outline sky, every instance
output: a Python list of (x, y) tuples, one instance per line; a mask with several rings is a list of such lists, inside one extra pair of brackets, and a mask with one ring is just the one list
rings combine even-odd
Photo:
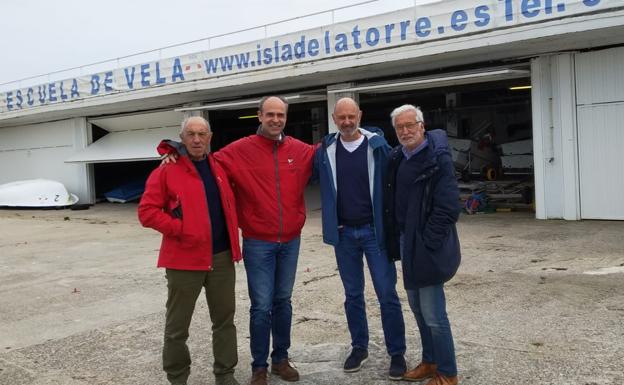
[[(4, 34), (0, 41), (0, 85), (20, 79), (125, 56), (136, 53), (275, 22), (312, 13), (363, 2), (367, 0), (219, 0), (186, 0), (182, 1), (148, 0), (24, 0), (14, 1), (2, 0), (0, 4), (0, 26)], [(338, 22), (409, 7), (415, 4), (433, 2), (442, 0), (378, 0), (334, 13), (334, 21)], [(273, 36), (331, 23), (331, 12), (320, 15), (267, 27), (268, 35)], [(151, 54), (170, 57), (185, 53), (202, 51), (208, 43), (204, 42)], [(230, 37), (235, 39), (258, 40), (264, 38), (264, 28)], [(146, 60), (134, 57), (122, 60), (123, 65), (135, 64)], [(228, 45), (227, 38), (213, 39), (213, 45)], [(99, 71), (97, 66), (82, 69), (85, 75)], [(48, 80), (44, 77), (37, 79), (36, 83), (42, 83)]]

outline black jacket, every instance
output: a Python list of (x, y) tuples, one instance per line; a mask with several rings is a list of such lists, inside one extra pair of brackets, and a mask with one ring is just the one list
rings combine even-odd
[(384, 224), (386, 232), (386, 245), (389, 256), (396, 258), (401, 254), (405, 289), (411, 290), (446, 282), (454, 276), (459, 266), (461, 258), (460, 246), (456, 226), (461, 208), (459, 201), (459, 192), (445, 131), (439, 130), (426, 131), (428, 146), (416, 155), (419, 165), (414, 175), (409, 194), (403, 246), (403, 253), (400, 253), (400, 231), (394, 215), (396, 176), (399, 165), (404, 157), (401, 146), (395, 147), (389, 155), (388, 170), (384, 184)]

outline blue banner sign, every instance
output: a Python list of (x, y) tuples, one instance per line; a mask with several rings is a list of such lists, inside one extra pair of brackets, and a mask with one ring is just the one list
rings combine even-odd
[(94, 74), (30, 87), (11, 90), (0, 94), (0, 113), (14, 112), (52, 104), (65, 103), (88, 98), (221, 76), (313, 61), (399, 46), (449, 38), (551, 20), (560, 20), (563, 24), (566, 18), (621, 7), (623, 0), (450, 0), (415, 7), (375, 16), (238, 45), (116, 69)]

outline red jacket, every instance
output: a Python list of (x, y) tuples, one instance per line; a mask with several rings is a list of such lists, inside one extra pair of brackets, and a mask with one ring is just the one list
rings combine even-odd
[[(254, 134), (238, 140), (214, 153), (214, 157), (227, 173), (236, 197), (239, 222), (243, 237), (273, 242), (287, 242), (300, 235), (306, 216), (304, 197), (304, 190), (311, 175), (315, 146), (287, 136), (281, 141), (274, 141), (258, 134)], [(161, 154), (174, 152), (173, 142), (164, 142), (158, 147)]]
[[(212, 270), (212, 239), (210, 218), (204, 186), (201, 177), (188, 157), (184, 156), (178, 159), (177, 163), (159, 167), (152, 172), (147, 181), (145, 191), (138, 206), (138, 217), (143, 226), (152, 228), (163, 234), (157, 267), (185, 270)], [(207, 158), (219, 189), (229, 238), (233, 261), (238, 261), (242, 259), (238, 238), (238, 224), (236, 214), (235, 199), (226, 174), (216, 162), (210, 153)], [(182, 210), (174, 210), (180, 205)], [(178, 219), (180, 211), (182, 219)]]

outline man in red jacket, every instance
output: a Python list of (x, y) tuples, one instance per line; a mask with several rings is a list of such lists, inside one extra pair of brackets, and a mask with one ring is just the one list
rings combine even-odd
[(271, 372), (288, 381), (297, 381), (300, 375), (290, 363), (288, 353), (290, 341), (292, 314), (291, 297), (295, 279), (300, 243), (300, 233), (305, 221), (304, 190), (310, 176), (315, 147), (283, 134), (287, 116), (288, 105), (284, 99), (271, 96), (262, 99), (259, 105), (258, 117), (261, 124), (257, 133), (233, 142), (216, 153), (216, 158), (231, 178), (238, 203), (238, 215), (243, 237), (243, 252), (251, 304), (250, 315), (250, 345), (252, 357), (252, 385), (266, 385), (270, 338), (272, 334)]
[[(243, 253), (251, 304), (250, 315), (250, 345), (252, 357), (252, 374), (251, 385), (266, 385), (270, 341), (272, 335), (271, 372), (286, 381), (299, 381), (299, 372), (290, 364), (289, 353), (292, 316), (291, 297), (295, 279), (300, 243), (300, 233), (305, 221), (304, 191), (312, 171), (312, 163), (316, 146), (310, 145), (283, 134), (286, 123), (288, 104), (282, 97), (266, 96), (259, 102), (258, 117), (261, 124), (256, 134), (248, 136), (231, 143), (214, 154), (215, 159), (228, 175), (237, 201), (237, 211), (243, 238)], [(175, 152), (176, 142), (166, 142), (159, 146), (159, 151), (164, 154)]]
[(158, 168), (151, 173), (138, 209), (139, 219), (143, 226), (152, 228), (163, 234), (157, 267), (165, 267), (168, 289), (163, 354), (163, 367), (171, 384), (185, 385), (190, 372), (191, 359), (187, 345), (188, 331), (197, 298), (204, 286), (212, 324), (213, 370), (217, 385), (239, 385), (233, 375), (237, 360), (237, 337), (234, 323), (235, 303), (235, 272), (233, 262), (242, 259), (238, 241), (238, 226), (235, 199), (226, 174), (209, 153), (209, 146), (212, 133), (207, 121), (200, 117), (191, 117), (182, 122), (180, 157), (177, 163)]

